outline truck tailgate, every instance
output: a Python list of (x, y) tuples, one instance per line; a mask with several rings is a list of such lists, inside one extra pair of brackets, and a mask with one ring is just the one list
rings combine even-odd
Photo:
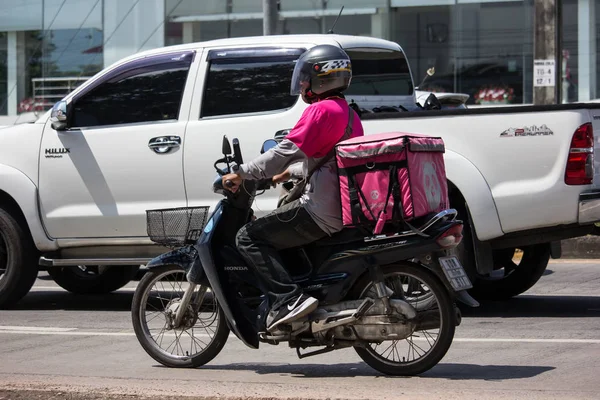
[(592, 186), (595, 190), (596, 189), (600, 188), (600, 109), (589, 109), (590, 117), (592, 122), (594, 134), (594, 178)]
[[(430, 114), (425, 117), (365, 120), (366, 134), (387, 131), (400, 131), (442, 136), (448, 150), (460, 154), (473, 164), (481, 173), (492, 193), (502, 228), (505, 233), (547, 226), (576, 223), (578, 219), (578, 196), (587, 187), (565, 185), (565, 170), (572, 137), (577, 128), (590, 120), (588, 109), (571, 110), (512, 112), (491, 112), (460, 115), (440, 115)], [(594, 180), (594, 185), (600, 185), (600, 176)], [(457, 168), (451, 168), (454, 173), (461, 173)], [(600, 125), (597, 131), (600, 137)], [(595, 146), (600, 146), (596, 139)], [(597, 166), (596, 173), (600, 172)]]

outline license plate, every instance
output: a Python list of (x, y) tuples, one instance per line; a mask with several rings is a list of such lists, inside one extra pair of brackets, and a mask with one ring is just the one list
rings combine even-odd
[(439, 258), (440, 264), (445, 275), (455, 291), (458, 291), (472, 288), (473, 286), (465, 271), (457, 257), (451, 256), (449, 257), (443, 257)]

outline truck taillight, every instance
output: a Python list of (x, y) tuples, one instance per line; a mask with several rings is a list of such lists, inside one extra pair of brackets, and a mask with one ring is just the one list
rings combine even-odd
[(462, 234), (463, 228), (463, 224), (457, 224), (450, 228), (441, 235), (436, 241), (436, 242), (442, 249), (446, 249), (454, 247), (458, 245), (461, 241), (463, 236)]
[(580, 126), (575, 132), (572, 138), (565, 174), (565, 183), (568, 185), (581, 185), (592, 184), (594, 172), (593, 165), (594, 141), (593, 128), (591, 123), (587, 123)]

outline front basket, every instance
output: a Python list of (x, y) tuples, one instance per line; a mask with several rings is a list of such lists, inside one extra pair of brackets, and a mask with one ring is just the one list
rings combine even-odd
[(147, 210), (147, 234), (152, 241), (158, 244), (170, 247), (184, 246), (184, 245), (195, 242), (199, 237), (206, 224), (209, 213), (209, 206), (201, 206), (199, 207), (186, 207), (166, 209)]

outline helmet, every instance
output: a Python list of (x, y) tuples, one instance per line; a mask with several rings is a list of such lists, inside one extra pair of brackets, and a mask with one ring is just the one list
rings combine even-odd
[(334, 93), (338, 93), (348, 88), (352, 77), (351, 61), (348, 55), (344, 50), (337, 46), (331, 45), (318, 45), (303, 53), (297, 61), (292, 76), (290, 94), (297, 95), (301, 93), (303, 88), (307, 88), (304, 94), (311, 101), (322, 98)]

